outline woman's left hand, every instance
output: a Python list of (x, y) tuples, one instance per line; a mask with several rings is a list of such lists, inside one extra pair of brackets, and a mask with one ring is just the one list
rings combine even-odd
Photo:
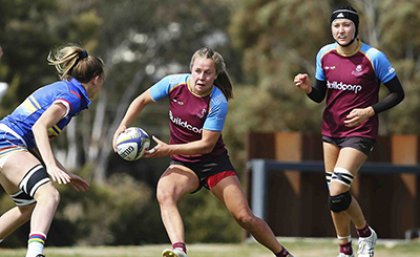
[(155, 141), (156, 145), (152, 149), (148, 150), (145, 151), (144, 157), (147, 158), (152, 158), (165, 156), (169, 155), (170, 151), (170, 146), (164, 142), (158, 139), (157, 137), (153, 136), (152, 135), (152, 139)]
[(346, 127), (355, 127), (359, 125), (371, 117), (375, 115), (374, 109), (372, 107), (368, 107), (366, 108), (358, 108), (354, 109), (347, 115), (345, 120), (344, 122)]
[(73, 189), (79, 192), (86, 192), (89, 188), (89, 184), (86, 180), (79, 176), (70, 172), (69, 171), (70, 180), (69, 184), (73, 187)]

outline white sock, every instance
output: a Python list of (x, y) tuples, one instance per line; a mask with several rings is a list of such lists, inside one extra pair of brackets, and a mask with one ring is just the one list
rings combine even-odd
[(39, 254), (41, 254), (43, 253), (44, 245), (42, 243), (36, 242), (31, 242), (28, 246), (26, 257), (35, 257)]
[(27, 250), (26, 257), (35, 257), (40, 254), (43, 254), (44, 246), (46, 238), (46, 235), (42, 233), (32, 233), (29, 238), (28, 242), (28, 246)]

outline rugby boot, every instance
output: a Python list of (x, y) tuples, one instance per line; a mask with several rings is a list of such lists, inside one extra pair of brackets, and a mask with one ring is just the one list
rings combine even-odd
[(373, 257), (374, 255), (374, 248), (376, 243), (377, 237), (377, 235), (375, 231), (370, 227), (369, 228), (371, 232), (371, 235), (368, 237), (362, 238), (364, 237), (359, 237), (358, 242), (358, 257)]
[(349, 255), (342, 253), (338, 253), (340, 254), (336, 257), (354, 257), (354, 254)]
[(162, 253), (162, 257), (188, 257), (187, 254), (180, 249), (176, 248), (177, 249), (165, 249)]

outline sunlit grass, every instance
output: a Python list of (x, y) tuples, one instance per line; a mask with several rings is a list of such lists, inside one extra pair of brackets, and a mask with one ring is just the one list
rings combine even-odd
[[(47, 257), (145, 257), (159, 257), (162, 250), (170, 245), (149, 245), (145, 246), (130, 246), (108, 247), (47, 247), (45, 253)], [(260, 245), (252, 241), (241, 244), (196, 244), (188, 245), (189, 257), (273, 257), (272, 253)], [(338, 248), (335, 244), (334, 239), (301, 239), (279, 238), (279, 241), (283, 243), (296, 257), (321, 257), (336, 256)], [(412, 242), (379, 240), (376, 250), (375, 257), (416, 257), (420, 256), (420, 241), (410, 241)], [(25, 249), (6, 249), (0, 248), (0, 257), (23, 257), (25, 254)], [(354, 247), (356, 251), (358, 241), (354, 241)]]

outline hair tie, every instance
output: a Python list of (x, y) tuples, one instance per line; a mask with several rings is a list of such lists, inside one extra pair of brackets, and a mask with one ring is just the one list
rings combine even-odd
[(86, 50), (82, 50), (84, 51), (80, 52), (79, 57), (79, 59), (83, 59), (88, 57), (88, 52)]

